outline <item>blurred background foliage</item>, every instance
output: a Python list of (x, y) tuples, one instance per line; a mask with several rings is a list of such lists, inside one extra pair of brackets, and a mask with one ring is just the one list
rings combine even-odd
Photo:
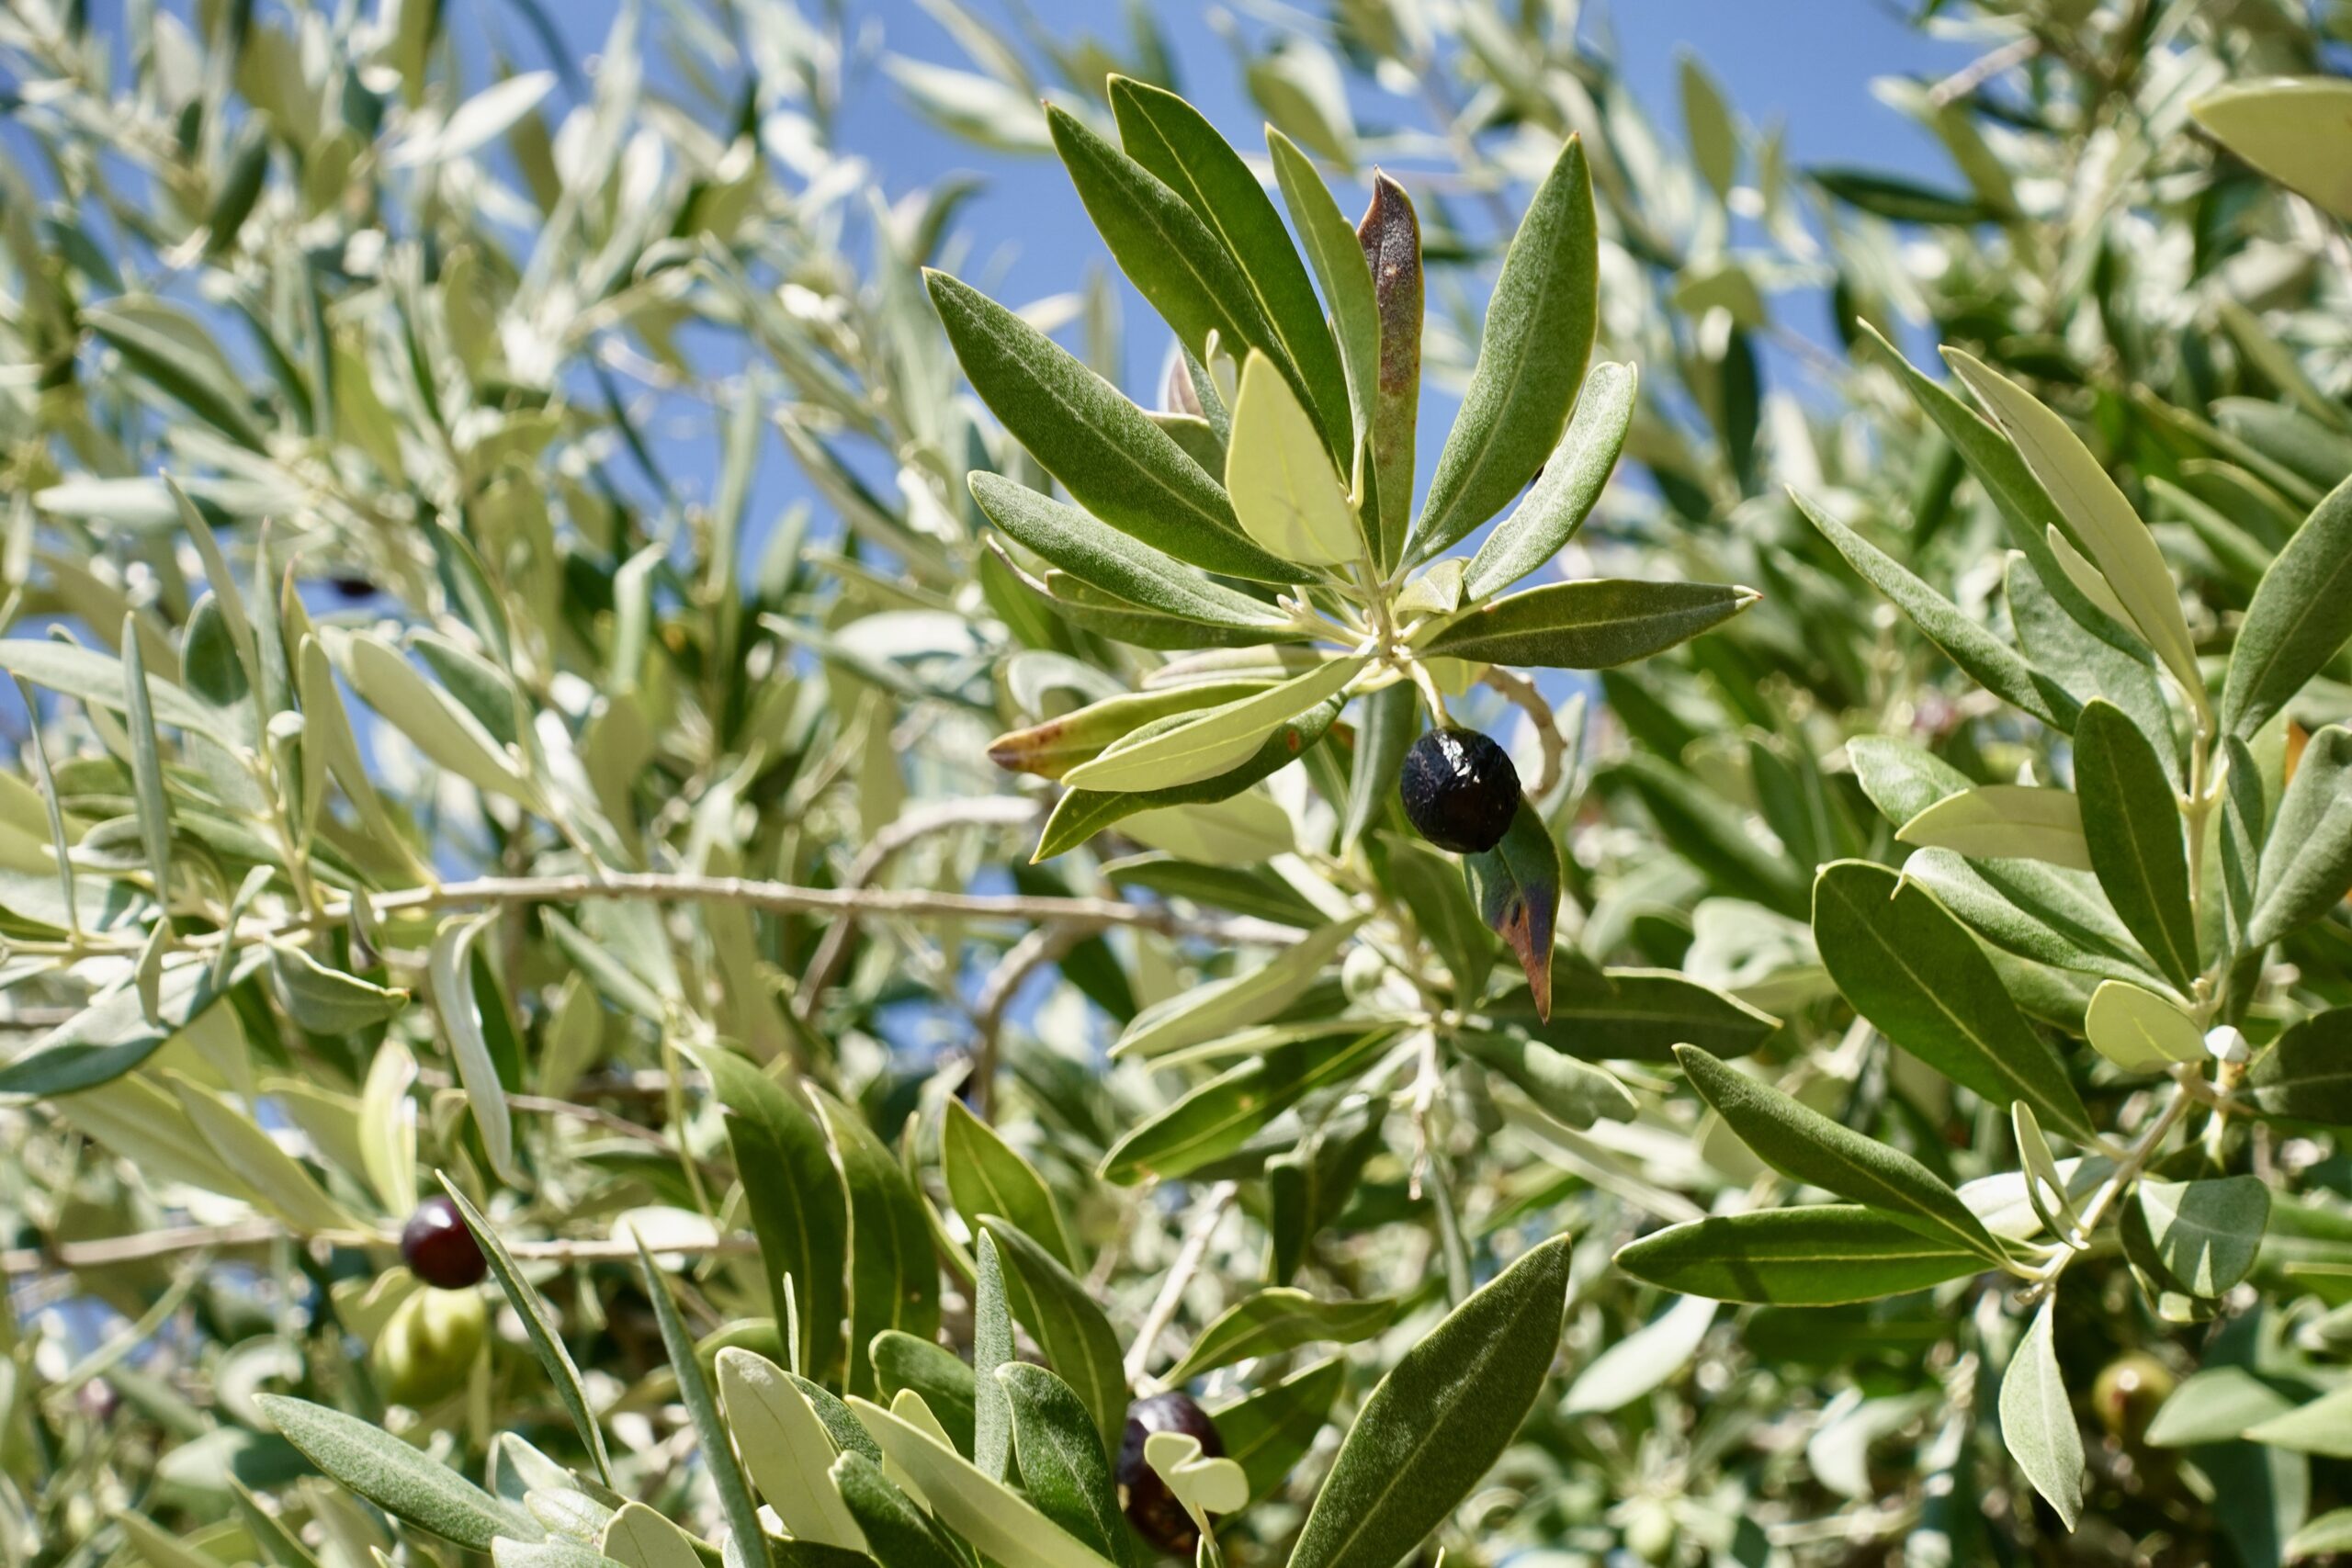
[[(2311, 1213), (2210, 1324), (2165, 1322), (2111, 1254), (2070, 1273), (2059, 1355), (2089, 1450), (2086, 1517), (2069, 1536), (2007, 1459), (1994, 1394), (2021, 1325), (1974, 1281), (1860, 1306), (1721, 1308), (1643, 1286), (1610, 1261), (1639, 1232), (1773, 1191), (1776, 1179), (1653, 1055), (1618, 1071), (1639, 1111), (1579, 1128), (1520, 1112), (1476, 1069), (1333, 1097), (1186, 1183), (1106, 1185), (1102, 1156), (1198, 1078), (1102, 1055), (1142, 1010), (1236, 973), (1238, 939), (1320, 923), (1315, 877), (1238, 855), (1123, 842), (1029, 864), (1047, 797), (989, 761), (989, 737), (1126, 688), (1150, 661), (1038, 610), (985, 549), (969, 471), (1044, 477), (961, 385), (920, 270), (1020, 276), (964, 221), (978, 180), (908, 186), (841, 143), (853, 116), (919, 115), (989, 170), (1049, 153), (1041, 96), (1109, 132), (1106, 72), (1210, 95), (1171, 62), (1206, 24), (1140, 5), (1067, 21), (933, 0), (918, 56), (856, 8), (756, 0), (623, 7), (592, 52), (556, 4), (12, 4), (1, 14), (0, 562), (20, 766), (0, 778), (11, 1351), (0, 1396), (0, 1550), (11, 1562), (354, 1568), (458, 1554), (320, 1480), (254, 1402), (289, 1391), (383, 1424), (469, 1473), (514, 1462), (505, 1432), (579, 1466), (581, 1445), (511, 1312), (427, 1393), (400, 1399), (368, 1353), (415, 1291), (390, 1240), (438, 1168), (481, 1202), (549, 1303), (614, 1446), (614, 1490), (700, 1530), (722, 1513), (623, 1221), (668, 1264), (697, 1337), (782, 1353), (754, 1186), (695, 1055), (722, 1041), (838, 1095), (835, 1145), (904, 1166), (947, 1259), (946, 1336), (968, 1341), (975, 1210), (942, 1147), (961, 1095), (1039, 1172), (1136, 1381), (1261, 1283), (1396, 1305), (1359, 1326), (1285, 1476), (1221, 1533), (1239, 1562), (1283, 1554), (1351, 1411), (1435, 1314), (1541, 1235), (1575, 1235), (1561, 1371), (1499, 1464), (1429, 1544), (1477, 1561), (2282, 1562), (2306, 1525), (2352, 1502), (2342, 1427), (2274, 1445), (2242, 1432), (2344, 1385), (2352, 1171), (2325, 1131), (2255, 1129), (2227, 1157), (2301, 1192)], [(1903, 854), (1845, 754), (1854, 736), (1905, 737), (1980, 783), (2048, 779), (2064, 745), (1982, 691), (1861, 581), (1786, 497), (1793, 486), (1984, 622), (2007, 628), (2005, 519), (1898, 376), (1949, 344), (2033, 387), (2086, 435), (2162, 541), (2200, 652), (2224, 651), (2268, 562), (2352, 468), (2352, 250), (2343, 222), (2219, 149), (2188, 106), (2230, 80), (2344, 72), (2352, 16), (2338, 0), (1928, 0), (1898, 14), (1937, 66), (1872, 85), (1943, 162), (1807, 164), (1729, 95), (1705, 47), (1644, 97), (1577, 4), (1340, 0), (1225, 18), (1224, 130), (1253, 157), (1262, 116), (1349, 189), (1379, 166), (1413, 193), (1430, 270), (1426, 395), (1442, 408), (1467, 378), (1501, 244), (1567, 135), (1583, 134), (1601, 219), (1599, 358), (1636, 363), (1644, 394), (1615, 482), (1555, 573), (1720, 579), (1765, 592), (1739, 620), (1639, 668), (1541, 679), (1549, 713), (1483, 689), (1462, 701), (1522, 760), (1566, 756), (1541, 804), (1563, 852), (1562, 964), (1677, 973), (1779, 1027), (1747, 1042), (1784, 1089), (1962, 1182), (2016, 1178), (2009, 1117), (1888, 1048), (1838, 995), (1806, 925), (1816, 865)], [(1013, 305), (1149, 407), (1166, 382), (1168, 335), (1101, 269)], [(2352, 1002), (2352, 932), (2340, 909), (2285, 942), (2268, 1020)], [(2253, 1403), (2161, 1444), (2147, 1427), (2165, 1391), (2203, 1367)], [(2079, 1035), (2087, 987), (1989, 949), (2038, 1022)], [(1288, 826), (1326, 836), (1344, 784), (1303, 769), (1268, 786)], [(607, 897), (600, 879), (758, 879), (800, 897)], [(2341, 656), (2297, 695), (2278, 749), (2352, 709)], [(1283, 998), (1291, 1018), (1337, 1010), (1377, 981), (1336, 961)], [(1312, 1369), (1290, 1348), (1202, 1385), (1213, 1411)], [(1757, 6), (1796, 39), (1844, 26), (1826, 7)]]

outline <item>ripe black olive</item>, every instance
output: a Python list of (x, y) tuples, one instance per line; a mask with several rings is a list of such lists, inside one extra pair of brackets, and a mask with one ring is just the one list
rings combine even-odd
[(1173, 1556), (1192, 1558), (1200, 1535), (1191, 1517), (1145, 1457), (1145, 1445), (1150, 1434), (1173, 1431), (1196, 1438), (1205, 1457), (1223, 1457), (1222, 1440), (1205, 1412), (1186, 1393), (1171, 1390), (1131, 1403), (1114, 1472), (1125, 1513), (1137, 1532), (1154, 1546)]
[(452, 1200), (436, 1194), (421, 1203), (404, 1227), (401, 1242), (401, 1257), (411, 1270), (426, 1284), (444, 1290), (467, 1289), (481, 1282), (487, 1274), (487, 1262), (476, 1240)]
[(1495, 847), (1505, 836), (1518, 809), (1521, 793), (1516, 770), (1504, 750), (1483, 732), (1444, 727), (1423, 734), (1408, 750), (1400, 771), (1399, 791), (1408, 818), (1423, 838), (1441, 848), (1458, 853), (1480, 853)]

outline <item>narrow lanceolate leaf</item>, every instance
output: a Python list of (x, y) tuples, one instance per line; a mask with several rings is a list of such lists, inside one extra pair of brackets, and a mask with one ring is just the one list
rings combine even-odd
[(1301, 565), (1328, 566), (1357, 560), (1364, 554), (1354, 510), (1312, 420), (1270, 359), (1252, 348), (1243, 366), (1224, 473), (1226, 488), (1237, 518), (1251, 538), (1272, 554)]
[(1538, 1020), (1548, 1020), (1552, 1010), (1554, 938), (1562, 882), (1562, 867), (1557, 844), (1541, 815), (1522, 797), (1502, 840), (1490, 850), (1464, 857), (1464, 875), (1482, 919), (1521, 963)]
[(1469, 1298), (1397, 1361), (1366, 1402), (1340, 1449), (1291, 1554), (1291, 1568), (1388, 1568), (1414, 1551), (1476, 1486), (1512, 1438), (1548, 1375), (1560, 1336), (1568, 1275), (1570, 1237), (1544, 1242)]
[(2003, 585), (2015, 637), (2029, 660), (2040, 668), (2055, 672), (2058, 681), (2081, 702), (2102, 697), (2121, 708), (2149, 737), (2173, 773), (2178, 774), (2182, 755), (2154, 660), (2132, 638), (2130, 650), (2112, 645), (2081, 624), (2021, 555), (2011, 555), (2004, 571)]
[(1050, 1520), (1104, 1557), (1124, 1564), (1132, 1558), (1131, 1535), (1123, 1518), (1107, 1450), (1085, 1404), (1067, 1382), (1046, 1369), (1027, 1362), (1008, 1361), (991, 1376), (1009, 1406), (1012, 1438), (1023, 1492)]
[(1044, 861), (1071, 849), (1125, 816), (1171, 807), (1229, 799), (1293, 761), (1325, 738), (1341, 708), (1343, 700), (1333, 696), (1277, 727), (1247, 759), (1225, 773), (1192, 784), (1132, 792), (1072, 789), (1065, 793), (1048, 818), (1032, 861)]
[[(1361, 448), (1372, 436), (1378, 397), (1381, 319), (1364, 248), (1307, 157), (1281, 130), (1268, 127), (1267, 142), (1283, 199), (1321, 289), (1346, 386), (1354, 448)], [(1356, 456), (1352, 449), (1345, 459), (1351, 467)], [(1376, 547), (1374, 558), (1385, 559)]]
[(989, 756), (1000, 767), (1056, 779), (1153, 720), (1221, 705), (1272, 684), (1272, 680), (1211, 682), (1125, 694), (1105, 699), (1023, 729), (1010, 732), (989, 742)]
[(1324, 925), (1253, 969), (1190, 991), (1182, 991), (1142, 1010), (1114, 1044), (1112, 1057), (1156, 1057), (1258, 1023), (1291, 1004), (1348, 942), (1362, 922), (1358, 918)]
[(488, 917), (477, 916), (447, 919), (435, 934), (428, 954), (428, 977), (434, 1003), (448, 1038), (467, 1101), (494, 1173), (512, 1186), (523, 1180), (514, 1161), (511, 1114), (484, 1030), (478, 994), (473, 984), (472, 945)]
[(2075, 728), (2075, 771), (2083, 826), (2092, 865), (2119, 918), (2172, 982), (2186, 991), (2200, 969), (2182, 821), (2168, 775), (2148, 739), (2120, 708), (2097, 700), (2085, 708)]
[(999, 1216), (984, 1216), (979, 1223), (995, 1242), (1004, 1270), (1005, 1295), (1012, 1316), (1033, 1335), (1057, 1373), (1077, 1392), (1106, 1443), (1115, 1441), (1123, 1430), (1129, 1393), (1117, 1337), (1084, 1284), (1032, 1239)]
[(577, 1367), (543, 1298), (520, 1273), (495, 1231), (445, 1172), (439, 1174), (440, 1183), (476, 1240), (496, 1280), (521, 1321), (541, 1364), (589, 1453), (598, 1479), (609, 1486), (613, 1476), (602, 1428), (589, 1404)]
[(849, 1202), (824, 1133), (812, 1113), (789, 1089), (730, 1050), (712, 1045), (686, 1048), (711, 1081), (712, 1093), (725, 1111), (729, 1141), (760, 1251), (775, 1316), (780, 1324), (795, 1318), (803, 1370), (822, 1380), (838, 1378), (843, 1354), (841, 1324), (845, 1314), (849, 1241)]
[(1695, 1047), (1681, 1046), (1675, 1055), (1690, 1082), (1757, 1156), (1784, 1175), (1886, 1213), (1931, 1239), (1966, 1248), (1996, 1265), (2007, 1255), (1954, 1190), (1912, 1156), (1851, 1130), (1767, 1084), (1731, 1068)]
[(1423, 559), (1446, 548), (1490, 517), (1532, 478), (1556, 443), (1585, 376), (1597, 318), (1598, 243), (1589, 175), (1580, 136), (1571, 135), (1536, 193), (1510, 244), (1487, 310), (1476, 368), (1441, 457), (1413, 538), (1415, 554)]
[(1720, 1311), (1717, 1303), (1705, 1297), (1686, 1295), (1632, 1334), (1609, 1345), (1578, 1373), (1562, 1398), (1561, 1412), (1571, 1416), (1612, 1413), (1651, 1393), (1680, 1372), (1695, 1356)]
[(1473, 558), (1463, 588), (1470, 601), (1487, 598), (1544, 566), (1570, 541), (1600, 499), (1623, 447), (1635, 409), (1638, 378), (1635, 368), (1628, 364), (1604, 363), (1593, 367), (1584, 383), (1572, 417), (1533, 485), (1513, 512), (1498, 525)]
[(1344, 855), (1383, 815), (1395, 796), (1401, 762), (1419, 728), (1419, 695), (1410, 682), (1399, 681), (1359, 701), (1354, 753), (1351, 761), (1348, 795), (1342, 813), (1338, 850)]
[(539, 790), (513, 749), (492, 735), (469, 709), (444, 688), (426, 679), (401, 648), (379, 637), (322, 628), (335, 663), (354, 688), (377, 714), (434, 762), (487, 792), (503, 795), (535, 811), (545, 809)]
[(1328, 455), (1345, 463), (1355, 444), (1346, 374), (1306, 269), (1259, 177), (1197, 110), (1176, 94), (1114, 73), (1107, 88), (1125, 152), (1181, 197), (1231, 255), (1276, 344), (1296, 370), (1329, 442)]
[(266, 964), (266, 948), (256, 944), (243, 949), (223, 975), (210, 962), (183, 962), (164, 970), (153, 1008), (133, 983), (123, 983), (59, 1025), (34, 1046), (0, 1066), (0, 1092), (51, 1099), (108, 1084), (138, 1067)]
[(1512, 1024), (1554, 1048), (1585, 1060), (1634, 1060), (1669, 1064), (1674, 1043), (1696, 1043), (1720, 1058), (1750, 1055), (1776, 1032), (1778, 1021), (1746, 1003), (1670, 971), (1635, 968), (1592, 969), (1583, 964), (1555, 963), (1556, 981), (1550, 1021), (1536, 1019), (1532, 997), (1517, 991), (1500, 998), (1487, 1010), (1488, 1016)]
[(1858, 1205), (1822, 1205), (1711, 1217), (1662, 1229), (1619, 1250), (1614, 1261), (1628, 1273), (1666, 1289), (1725, 1301), (1805, 1306), (1843, 1304), (1905, 1293), (1983, 1271), (1985, 1260), (1972, 1248), (1929, 1239), (1904, 1223)]
[(1605, 669), (1643, 659), (1690, 639), (1743, 611), (1760, 597), (1755, 591), (1736, 585), (1618, 580), (1585, 580), (1547, 584), (1487, 603), (1453, 621), (1423, 645), (1423, 651), (1496, 663), (1572, 669)]
[(1403, 558), (1412, 514), (1417, 415), (1419, 392), (1424, 283), (1419, 225), (1409, 197), (1395, 181), (1375, 171), (1371, 203), (1357, 228), (1357, 240), (1372, 272), (1378, 321), (1378, 380), (1367, 489), (1376, 500), (1381, 567), (1386, 571)]
[(1205, 1326), (1177, 1367), (1168, 1373), (1166, 1382), (1177, 1387), (1205, 1372), (1247, 1359), (1319, 1342), (1354, 1343), (1379, 1333), (1393, 1321), (1400, 1303), (1391, 1299), (1324, 1301), (1295, 1288), (1277, 1287), (1261, 1291), (1236, 1303)]
[(1014, 1363), (1014, 1337), (1001, 1259), (992, 1237), (982, 1228), (974, 1242), (975, 1286), (973, 1298), (974, 1463), (990, 1481), (1004, 1481), (1013, 1451), (1012, 1415), (1004, 1383), (996, 1376), (999, 1368)]
[(1887, 595), (1921, 632), (1961, 669), (1997, 696), (2058, 729), (2070, 732), (2082, 705), (2075, 697), (1928, 585), (1844, 525), (1822, 513), (1792, 491), (1795, 504), (1863, 579)]
[(2331, 724), (2313, 733), (2278, 804), (2276, 821), (2263, 853), (2247, 941), (2257, 949), (2318, 919), (2338, 906), (2352, 885), (2352, 729)]
[(1057, 1201), (1031, 1163), (956, 1098), (947, 1100), (941, 1129), (941, 1156), (951, 1201), (968, 1224), (984, 1214), (1000, 1215), (1047, 1250), (1067, 1268), (1078, 1268), (1078, 1255)]
[(1332, 660), (1299, 677), (1216, 708), (1177, 719), (1165, 728), (1152, 728), (1119, 743), (1065, 775), (1071, 787), (1097, 791), (1158, 792), (1216, 777), (1246, 762), (1275, 730), (1339, 694), (1367, 662), (1361, 655)]
[(2111, 478), (2065, 422), (2012, 381), (1964, 352), (1946, 348), (1944, 355), (2007, 433), (2143, 637), (2201, 711), (2208, 701), (2177, 592), (2154, 537)]
[(2243, 737), (2228, 735), (2222, 747), (2223, 795), (2219, 818), (2218, 886), (2222, 900), (2223, 939), (2233, 952), (2242, 952), (2253, 946), (2249, 934), (2258, 885), (2260, 860), (2268, 828), (2268, 809), (2258, 762)]
[(2001, 1384), (1998, 1405), (2004, 1443), (2030, 1483), (2059, 1515), (2069, 1531), (2074, 1530), (2082, 1512), (2084, 1452), (2081, 1437), (2052, 1345), (2052, 1302), (2045, 1300), (2016, 1348)]
[(869, 1361), (859, 1350), (885, 1329), (898, 1329), (923, 1339), (935, 1337), (939, 1325), (938, 1261), (922, 1197), (894, 1156), (856, 1110), (809, 1086), (822, 1115), (848, 1196), (853, 1247), (850, 1257), (850, 1390), (863, 1392), (875, 1387)]
[(2297, 1452), (2318, 1454), (2338, 1459), (2352, 1458), (2352, 1388), (2338, 1388), (2328, 1394), (2246, 1427), (2242, 1436), (2249, 1441)]
[[(48, 639), (0, 638), (0, 668), (29, 682), (119, 714), (127, 714), (129, 698), (120, 660), (92, 649)], [(178, 728), (202, 731), (218, 721), (205, 704), (165, 678), (166, 671), (157, 671), (150, 675), (149, 698), (154, 721)]]
[(2201, 1063), (2207, 1056), (2202, 1032), (2186, 1011), (2159, 995), (2126, 981), (2112, 979), (2104, 982), (2093, 992), (2085, 1020), (2086, 1039), (2098, 1054), (2129, 1072), (2163, 1072), (2176, 1066)]
[(1924, 412), (1960, 455), (1967, 468), (1992, 499), (2015, 547), (2026, 557), (2036, 578), (2073, 618), (2098, 639), (2141, 661), (2149, 655), (2119, 605), (2111, 609), (2092, 602), (2075, 584), (2054, 554), (2049, 533), (2059, 514), (2047, 491), (2005, 435), (1942, 384), (1925, 376), (1866, 321), (1861, 328)]
[(700, 1448), (702, 1463), (720, 1503), (721, 1513), (741, 1552), (748, 1556), (765, 1541), (757, 1509), (736, 1456), (733, 1441), (681, 1316), (668, 1280), (646, 1248), (642, 1236), (631, 1234), (636, 1244), (639, 1280), (652, 1304), (663, 1348), (676, 1380), (679, 1402), (684, 1405)]
[(1234, 1152), (1280, 1113), (1316, 1089), (1351, 1080), (1373, 1066), (1395, 1038), (1394, 1025), (1360, 1030), (1338, 1021), (1329, 1035), (1274, 1046), (1197, 1087), (1164, 1111), (1129, 1131), (1103, 1157), (1100, 1174), (1107, 1180), (1126, 1185), (1152, 1177), (1171, 1180)]
[(2268, 77), (2230, 84), (2194, 101), (2188, 109), (2201, 125), (2234, 154), (2340, 218), (2352, 220), (2352, 85), (2336, 76), (2314, 75), (2300, 77)]
[(1926, 848), (1944, 848), (1970, 857), (2026, 858), (2084, 871), (2092, 869), (2079, 805), (2073, 793), (2054, 788), (1999, 784), (1977, 786), (1939, 801), (1900, 826), (1897, 840)]
[(164, 790), (159, 736), (134, 616), (126, 616), (120, 642), (123, 688), (126, 695), (125, 728), (130, 739), (135, 809), (141, 840), (164, 931), (172, 928), (169, 844), (171, 835), (170, 814)]
[(927, 273), (928, 288), (955, 351), (974, 389), (1006, 427), (1066, 488), (1085, 511), (1140, 542), (1203, 569), (1256, 581), (1296, 583), (1307, 574), (1261, 549), (1242, 534), (1220, 484), (1108, 382), (1005, 308), (951, 276)]
[(783, 1370), (751, 1351), (731, 1346), (718, 1352), (716, 1369), (727, 1419), (742, 1462), (763, 1500), (792, 1537), (857, 1551), (865, 1544), (856, 1523), (831, 1482), (834, 1446), (808, 1400)]
[(1152, 547), (1078, 509), (1049, 499), (997, 474), (976, 470), (967, 479), (971, 492), (989, 520), (1008, 536), (1054, 566), (1095, 587), (1148, 608), (1211, 624), (1248, 626), (1285, 625), (1286, 617), (1270, 605), (1200, 575)]
[(2091, 876), (2029, 862), (1991, 860), (1971, 861), (1950, 850), (1928, 849), (1912, 855), (1902, 866), (1905, 878), (1928, 889), (1939, 903), (1988, 942), (2039, 964), (2137, 985), (2155, 986), (2162, 981), (2113, 915)]
[(2335, 1009), (2302, 1020), (2283, 1032), (2274, 1045), (2256, 1059), (2245, 1081), (2243, 1095), (2267, 1116), (2352, 1127), (2352, 1009)]
[(1112, 1561), (1050, 1520), (1027, 1500), (1004, 1484), (985, 1476), (968, 1461), (916, 1424), (854, 1395), (847, 1404), (886, 1457), (921, 1493), (934, 1516), (988, 1560), (1012, 1568), (1112, 1568)]
[(1889, 1039), (1950, 1077), (2002, 1107), (2020, 1098), (2031, 1101), (2043, 1122), (2080, 1139), (2091, 1135), (2091, 1121), (2059, 1057), (2019, 1012), (1987, 958), (1963, 927), (1923, 889), (1902, 881), (1891, 869), (1860, 862), (1838, 862), (1822, 869), (1815, 881), (1813, 927), (1823, 962), (1847, 999)]
[(1226, 616), (1212, 620), (1190, 614), (1171, 614), (1104, 591), (1067, 571), (1051, 568), (1041, 580), (1012, 560), (1001, 541), (991, 536), (982, 541), (988, 552), (982, 576), (997, 578), (1007, 589), (1025, 594), (1070, 626), (1137, 647), (1173, 649), (1246, 647), (1303, 640), (1302, 631), (1292, 626), (1257, 622), (1238, 623)]
[(2265, 571), (2230, 652), (2230, 676), (2221, 693), (2221, 727), (2233, 736), (2250, 736), (2290, 703), (2352, 636), (2352, 479), (2344, 479), (2312, 513)]
[(369, 1422), (303, 1400), (270, 1393), (255, 1395), (258, 1407), (281, 1436), (322, 1472), (394, 1517), (471, 1550), (487, 1552), (493, 1538), (503, 1536), (526, 1541), (543, 1540), (547, 1531), (524, 1509), (485, 1492), (407, 1441)]
[[(1056, 148), (1087, 210), (1121, 269), (1175, 333), (1185, 350), (1205, 362), (1212, 335), (1223, 352), (1238, 358), (1247, 348), (1258, 348), (1275, 360), (1285, 376), (1299, 384), (1298, 371), (1234, 255), (1184, 197), (1143, 164), (1090, 130), (1076, 117), (1049, 104), (1046, 113)], [(1303, 395), (1313, 398), (1313, 389), (1300, 385)]]

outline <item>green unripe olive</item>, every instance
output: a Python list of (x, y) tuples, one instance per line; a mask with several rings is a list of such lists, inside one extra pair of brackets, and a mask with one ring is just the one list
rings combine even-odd
[(1677, 1538), (1677, 1523), (1672, 1506), (1664, 1501), (1653, 1500), (1638, 1504), (1623, 1524), (1625, 1548), (1645, 1564), (1662, 1564), (1671, 1561)]
[(483, 1345), (487, 1328), (487, 1309), (481, 1292), (425, 1289), (413, 1292), (394, 1312), (376, 1341), (370, 1361), (381, 1393), (388, 1401), (422, 1409), (461, 1389)]
[(2174, 1374), (2165, 1363), (2146, 1352), (2132, 1351), (2115, 1358), (2099, 1371), (2093, 1386), (2092, 1402), (2099, 1420), (2109, 1434), (2126, 1444), (2137, 1444), (2143, 1437), (2157, 1410), (2167, 1401), (2177, 1384)]

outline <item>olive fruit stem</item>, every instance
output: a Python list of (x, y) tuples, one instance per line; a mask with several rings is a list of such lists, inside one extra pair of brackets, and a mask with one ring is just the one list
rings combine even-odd
[(1537, 802), (1548, 795), (1565, 775), (1566, 745), (1555, 715), (1531, 678), (1501, 667), (1490, 665), (1482, 672), (1481, 681), (1522, 710), (1530, 721), (1540, 745), (1541, 772), (1525, 787), (1529, 800)]
[(1425, 665), (1417, 660), (1410, 660), (1406, 664), (1406, 669), (1429, 708), (1434, 724), (1441, 727), (1449, 726), (1452, 721), (1446, 710), (1442, 694)]

